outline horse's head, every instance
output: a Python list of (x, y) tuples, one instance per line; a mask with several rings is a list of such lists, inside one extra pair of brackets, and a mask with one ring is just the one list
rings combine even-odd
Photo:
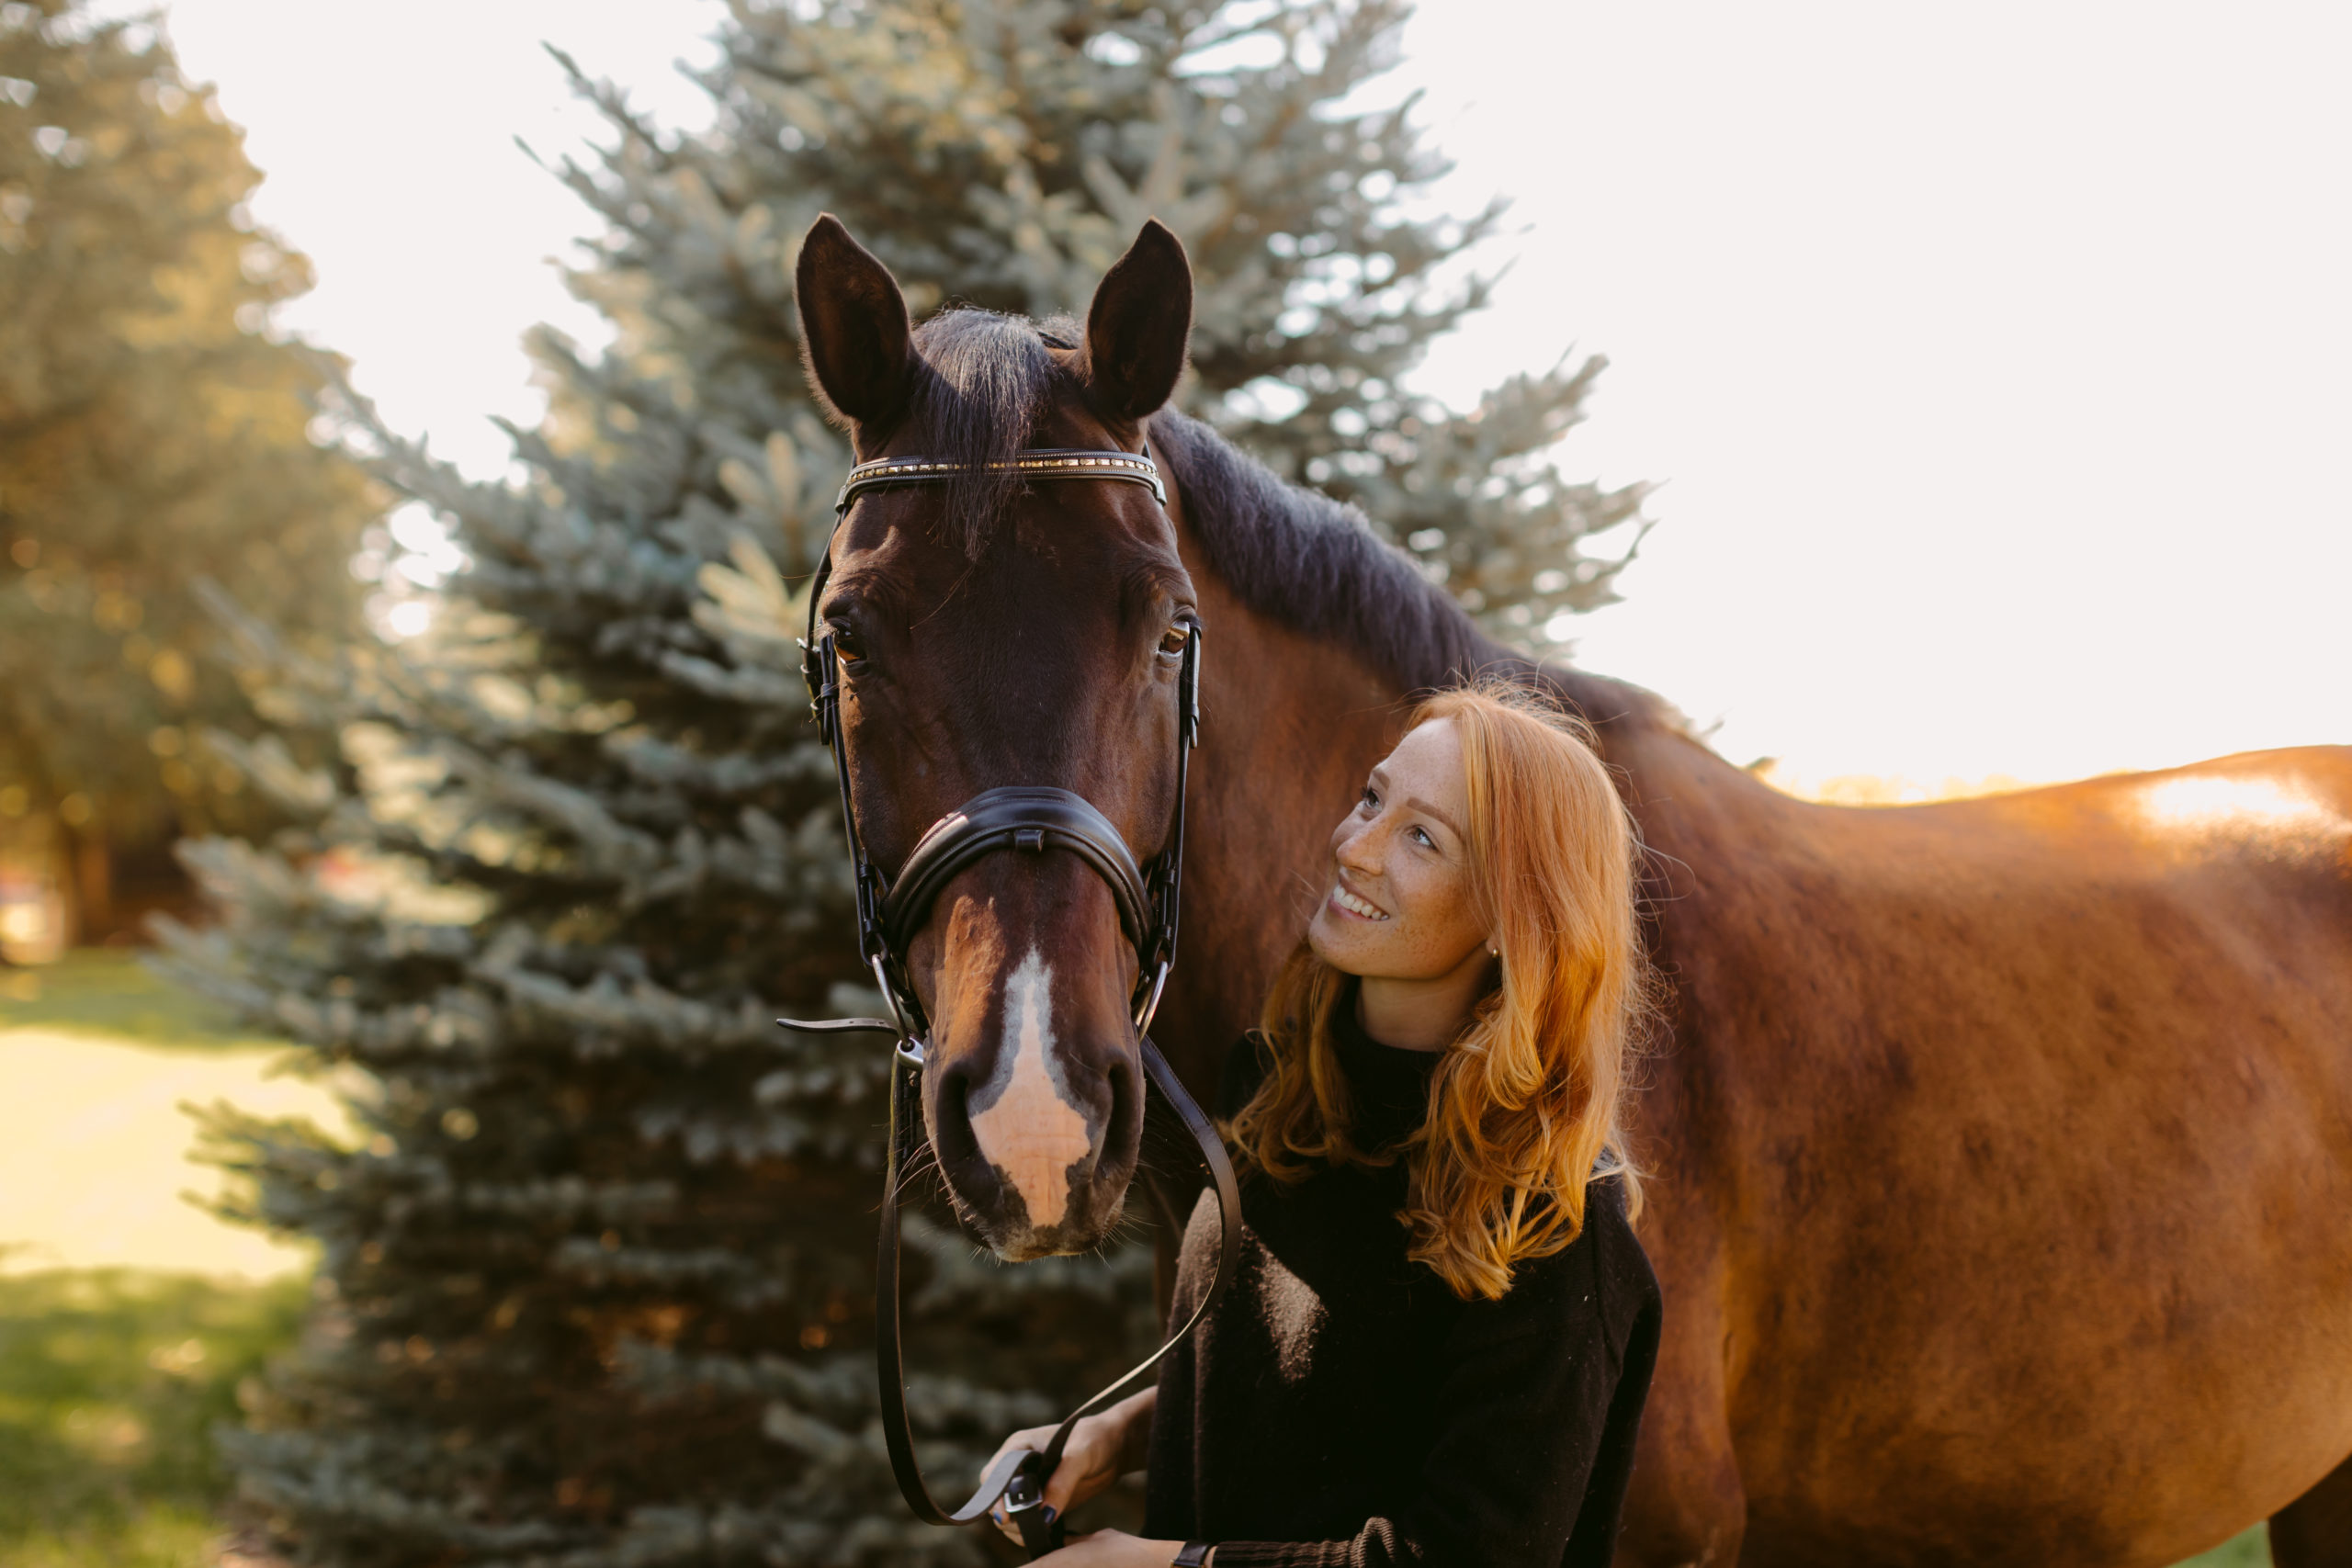
[[(1179, 688), (1196, 608), (1170, 515), (1148, 487), (1124, 482), (1029, 482), (1001, 466), (1027, 447), (1139, 452), (1146, 421), (1168, 398), (1183, 367), (1193, 302), (1190, 269), (1175, 236), (1153, 221), (1101, 282), (1083, 328), (959, 310), (912, 329), (901, 292), (888, 271), (827, 215), (808, 234), (797, 267), (803, 339), (813, 380), (851, 433), (859, 462), (917, 457), (959, 466), (956, 479), (862, 490), (836, 531), (813, 627), (832, 638), (840, 673), (839, 720), (854, 821), (875, 865), (895, 874), (930, 826), (983, 790), (1015, 785), (1066, 789), (1093, 805), (1142, 863), (1164, 849), (1178, 804)], [(959, 869), (901, 934), (903, 973), (930, 1022), (923, 1078), (924, 1121), (946, 1185), (961, 1211), (1001, 1258), (1019, 1259), (1092, 1247), (1115, 1222), (1138, 1155), (1145, 1086), (1130, 1006), (1139, 973), (1132, 918), (1124, 924), (1110, 882), (1073, 851), (1032, 840)]]

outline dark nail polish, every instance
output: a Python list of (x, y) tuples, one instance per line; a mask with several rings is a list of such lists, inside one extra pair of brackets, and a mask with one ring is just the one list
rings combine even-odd
[(1041, 1509), (1041, 1518), (1049, 1526), (1057, 1518), (1057, 1512), (1051, 1505), (1044, 1505)]

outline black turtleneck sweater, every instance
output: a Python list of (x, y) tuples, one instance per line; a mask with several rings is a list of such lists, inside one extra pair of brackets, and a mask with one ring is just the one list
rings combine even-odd
[[(1608, 1565), (1659, 1333), (1659, 1290), (1611, 1179), (1589, 1186), (1584, 1231), (1564, 1252), (1520, 1264), (1500, 1300), (1464, 1302), (1427, 1266), (1406, 1258), (1406, 1165), (1319, 1168), (1294, 1186), (1248, 1175), (1241, 1189), (1244, 1228), (1234, 1284), (1201, 1328), (1163, 1364), (1150, 1438), (1146, 1535), (1218, 1542), (1217, 1568), (1457, 1564), (1493, 1568)], [(1406, 1137), (1424, 1119), (1436, 1054), (1384, 1047), (1363, 1034), (1347, 1005), (1336, 1010), (1334, 1046), (1349, 1082), (1358, 1145), (1376, 1148)], [(1175, 1290), (1176, 1318), (1189, 1314), (1212, 1278), (1219, 1241), (1216, 1203), (1204, 1195), (1187, 1226)], [(1254, 1036), (1238, 1043), (1227, 1063), (1220, 1110), (1229, 1116), (1254, 1092), (1266, 1066)]]

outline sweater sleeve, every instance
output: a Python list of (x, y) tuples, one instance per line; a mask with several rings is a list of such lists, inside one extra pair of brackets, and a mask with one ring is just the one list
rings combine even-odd
[(1385, 1568), (1404, 1564), (1493, 1568), (1607, 1567), (1657, 1340), (1658, 1301), (1656, 1280), (1624, 1221), (1611, 1184), (1607, 1197), (1596, 1187), (1585, 1233), (1563, 1253), (1526, 1265), (1500, 1302), (1472, 1303), (1446, 1344), (1437, 1404), (1442, 1427), (1409, 1493), (1390, 1514), (1370, 1518), (1352, 1539), (1315, 1542), (1219, 1542), (1218, 1568)]

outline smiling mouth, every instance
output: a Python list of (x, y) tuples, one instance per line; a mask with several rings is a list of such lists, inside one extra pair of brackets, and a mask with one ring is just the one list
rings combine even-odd
[(1387, 920), (1390, 916), (1374, 905), (1349, 891), (1342, 886), (1335, 884), (1329, 900), (1332, 906), (1345, 912), (1368, 920)]

